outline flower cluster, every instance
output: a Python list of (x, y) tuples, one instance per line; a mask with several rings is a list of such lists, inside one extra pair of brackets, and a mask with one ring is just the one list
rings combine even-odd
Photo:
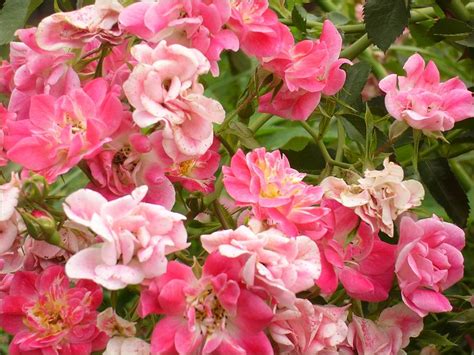
[[(420, 132), (403, 138), (414, 141), (412, 169), (407, 162), (395, 163), (403, 152), (385, 153), (401, 134), (378, 146), (370, 139), (389, 130), (387, 116), (375, 121), (368, 104), (365, 115), (365, 151), (359, 141), (347, 143), (345, 130), (356, 136), (361, 121), (350, 127), (355, 110), (339, 96), (353, 62), (341, 56), (343, 37), (330, 19), (318, 24), (317, 32), (283, 24), (290, 22), (283, 5), (263, 0), (100, 0), (73, 11), (53, 13), (34, 27), (16, 30), (17, 40), (10, 43), (9, 59), (0, 61), (0, 336), (8, 337), (10, 354), (216, 354), (401, 354), (420, 333), (431, 313), (451, 312), (463, 296), (450, 297), (448, 289), (464, 277), (465, 231), (435, 214), (421, 211), (426, 188), (417, 179)], [(454, 123), (474, 115), (472, 95), (458, 77), (441, 83), (438, 69), (415, 54), (405, 63), (406, 77), (391, 74), (380, 82), (389, 114), (424, 133), (453, 129)], [(233, 112), (226, 113), (213, 88), (225, 86), (217, 78), (239, 55), (248, 55), (257, 67), (248, 84)], [(295, 141), (288, 141), (271, 150), (256, 132), (273, 117), (276, 123), (268, 131), (301, 125), (316, 142), (298, 136), (296, 154), (286, 154)], [(320, 171), (294, 157), (319, 150), (327, 165)], [(310, 117), (319, 105), (323, 118), (316, 124)], [(327, 150), (325, 135), (339, 135)], [(441, 144), (435, 142), (424, 155), (428, 155)], [(301, 16), (299, 4), (292, 17)], [(250, 119), (242, 111), (252, 111)]]

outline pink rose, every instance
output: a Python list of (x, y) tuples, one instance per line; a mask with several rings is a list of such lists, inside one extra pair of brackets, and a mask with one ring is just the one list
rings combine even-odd
[(62, 354), (86, 354), (104, 349), (107, 342), (107, 336), (96, 327), (97, 310), (102, 301), (102, 289), (90, 281), (79, 281), (72, 288), (62, 266), (53, 266), (40, 273), (19, 271), (14, 274), (7, 293), (0, 302), (0, 322), (4, 330), (14, 336), (9, 348), (10, 354), (31, 353), (36, 352)]
[(349, 332), (347, 338), (348, 345), (354, 349), (358, 354), (371, 355), (395, 355), (400, 354), (401, 349), (405, 348), (409, 343), (410, 337), (417, 337), (421, 332), (423, 328), (423, 319), (404, 305), (400, 303), (383, 311), (376, 322), (353, 315), (352, 321), (349, 327)]
[(170, 180), (166, 177), (161, 158), (153, 148), (153, 135), (147, 136), (142, 134), (137, 126), (132, 123), (130, 115), (122, 120), (120, 127), (111, 138), (110, 142), (106, 143), (98, 154), (87, 160), (93, 179), (88, 188), (99, 192), (110, 201), (129, 194), (137, 187), (143, 185), (148, 185), (148, 192), (144, 199), (145, 202), (159, 204), (168, 209), (172, 208), (175, 202), (175, 190)]
[[(361, 222), (355, 233), (351, 231), (347, 234), (335, 235), (333, 239), (324, 239), (317, 244), (321, 249), (322, 273), (316, 283), (321, 289), (324, 294), (331, 294), (336, 290), (339, 279), (349, 296), (358, 299), (371, 302), (377, 302), (386, 300), (393, 283), (395, 256), (395, 246), (382, 241), (365, 222)], [(336, 226), (345, 220), (339, 220), (336, 214)]]
[(317, 186), (308, 185), (302, 181), (305, 175), (291, 168), (286, 157), (277, 150), (272, 152), (266, 152), (265, 148), (259, 148), (245, 155), (240, 149), (232, 158), (230, 167), (223, 167), (224, 185), (229, 195), (235, 199), (238, 206), (250, 206), (254, 215), (259, 219), (266, 222), (270, 225), (275, 225), (284, 233), (289, 236), (305, 235), (315, 240), (321, 238), (332, 229), (332, 217), (331, 210), (319, 206), (322, 195), (322, 189)]
[(110, 337), (118, 335), (128, 337), (132, 337), (135, 335), (136, 331), (135, 323), (128, 321), (121, 317), (117, 315), (113, 308), (109, 307), (98, 315), (97, 320), (97, 326), (100, 330), (104, 332)]
[(404, 173), (402, 168), (394, 163), (389, 162), (388, 158), (384, 160), (384, 170), (366, 170), (363, 178), (358, 179), (358, 184), (348, 185), (344, 180), (333, 177), (326, 178), (320, 183), (325, 192), (325, 197), (335, 200), (347, 207), (352, 208), (357, 215), (364, 221), (370, 225), (374, 231), (381, 229), (383, 232), (392, 237), (394, 232), (394, 228), (393, 221), (404, 212), (413, 207), (419, 206), (424, 196), (424, 189), (421, 183), (415, 180), (404, 180)]
[(192, 156), (202, 155), (212, 146), (213, 136), (213, 123), (221, 123), (226, 115), (220, 103), (203, 95), (204, 89), (198, 82), (199, 75), (206, 73), (209, 69), (209, 62), (197, 49), (190, 49), (177, 44), (168, 45), (163, 40), (154, 49), (146, 45), (138, 45), (132, 48), (132, 54), (138, 62), (131, 75), (124, 85), (124, 91), (130, 103), (135, 109), (132, 117), (139, 127), (146, 127), (159, 122), (163, 123), (163, 147), (168, 155), (173, 156), (173, 152), (178, 151), (183, 155)]
[(251, 287), (255, 286), (265, 289), (268, 293), (276, 298), (279, 303), (291, 306), (295, 300), (295, 293), (305, 291), (312, 287), (320, 275), (321, 269), (319, 250), (315, 242), (306, 236), (288, 237), (276, 229), (271, 229), (256, 233), (243, 225), (234, 230), (219, 231), (209, 235), (201, 235), (201, 242), (204, 249), (210, 253), (217, 252), (221, 255), (230, 259), (237, 258), (243, 265), (241, 277), (246, 284)]
[(305, 299), (297, 299), (295, 303), (296, 309), (284, 309), (277, 312), (269, 328), (269, 332), (276, 343), (281, 354), (293, 354), (297, 355), (314, 354), (337, 354), (339, 345), (345, 341), (348, 331), (346, 323), (348, 312), (346, 307), (338, 307), (327, 305), (326, 306), (314, 305), (309, 301)]
[(474, 116), (474, 99), (471, 92), (467, 89), (465, 84), (458, 78), (453, 78), (445, 82), (440, 82), (440, 74), (434, 62), (429, 61), (426, 67), (423, 58), (418, 54), (414, 54), (407, 61), (404, 66), (407, 76), (399, 76), (392, 74), (380, 81), (379, 88), (386, 93), (385, 104), (388, 111), (395, 119), (405, 122), (413, 128), (429, 131), (444, 131), (452, 129), (457, 122)]
[(94, 5), (82, 7), (81, 9), (69, 12), (58, 12), (43, 19), (38, 26), (36, 35), (39, 47), (45, 50), (53, 51), (61, 49), (65, 47), (74, 48), (81, 48), (87, 43), (96, 38), (108, 43), (118, 44), (121, 40), (119, 38), (122, 33), (118, 26), (118, 17), (123, 8), (118, 0), (96, 0)]
[(452, 309), (448, 299), (441, 293), (461, 279), (464, 271), (464, 260), (461, 251), (465, 244), (465, 238), (463, 230), (455, 225), (441, 221), (437, 216), (416, 221), (408, 217), (404, 217), (401, 222), (396, 264), (395, 269), (402, 295), (403, 300), (408, 307), (422, 317), (431, 312), (446, 312)]
[(270, 307), (257, 293), (253, 293), (240, 283), (239, 275), (241, 266), (236, 259), (227, 259), (216, 253), (207, 257), (201, 278), (197, 278), (190, 267), (172, 260), (168, 265), (167, 272), (153, 281), (141, 294), (139, 308), (139, 316), (144, 317), (151, 313), (165, 315), (156, 325), (151, 338), (151, 350), (152, 354), (165, 353), (174, 353), (189, 354), (200, 353), (259, 354), (264, 355), (273, 353), (272, 347), (264, 331), (272, 319), (273, 313)]
[(109, 202), (101, 195), (95, 191), (84, 189), (75, 192), (66, 198), (64, 206), (65, 213), (72, 221), (87, 227), (97, 234), (100, 243), (80, 251), (72, 256), (66, 264), (66, 271), (69, 277), (76, 279), (89, 279), (109, 289), (114, 290), (123, 288), (130, 284), (140, 284), (145, 278), (152, 278), (162, 274), (166, 271), (167, 260), (165, 256), (188, 247), (186, 231), (182, 221), (185, 217), (179, 214), (171, 212), (159, 205), (149, 204), (142, 201), (147, 192), (147, 186), (142, 186), (134, 190), (132, 194)]
[(306, 120), (319, 103), (322, 94), (327, 95), (335, 95), (343, 86), (347, 74), (339, 67), (345, 63), (352, 63), (346, 59), (339, 59), (342, 46), (342, 39), (336, 28), (330, 21), (326, 20), (319, 40), (306, 40), (299, 42), (287, 51), (280, 54), (273, 58), (264, 59), (263, 67), (273, 72), (283, 80), (284, 84), (280, 91), (275, 97), (276, 103), (269, 99), (273, 93), (266, 94), (261, 100), (259, 111), (272, 113), (287, 118), (297, 120)]
[(54, 181), (58, 176), (67, 172), (85, 158), (93, 156), (109, 138), (119, 126), (124, 114), (121, 102), (114, 92), (110, 91), (104, 79), (96, 79), (88, 84), (82, 89), (73, 90), (68, 94), (57, 99), (50, 95), (39, 95), (32, 97), (29, 120), (13, 121), (7, 122), (8, 133), (7, 140), (7, 155), (9, 159), (21, 165), (25, 168), (41, 174), (50, 182)]
[(0, 64), (0, 94), (7, 94), (7, 95), (11, 94), (11, 92), (13, 88), (13, 81), (14, 71), (11, 65), (8, 61), (1, 61)]

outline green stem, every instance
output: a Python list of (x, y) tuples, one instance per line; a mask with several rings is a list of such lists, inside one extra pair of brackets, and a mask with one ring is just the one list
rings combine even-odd
[(111, 305), (114, 310), (116, 309), (118, 301), (118, 291), (111, 291), (110, 297), (111, 299)]
[(469, 22), (471, 18), (471, 16), (468, 10), (465, 6), (461, 0), (437, 0), (438, 5), (444, 10), (452, 14), (453, 16), (462, 21)]
[(326, 12), (337, 11), (338, 9), (336, 5), (330, 0), (317, 0), (316, 3)]
[(367, 34), (365, 34), (361, 37), (355, 42), (341, 52), (340, 57), (342, 58), (346, 58), (351, 60), (355, 58), (360, 54), (367, 48), (372, 44), (372, 41), (369, 39)]
[(258, 117), (248, 125), (249, 129), (255, 133), (256, 132), (267, 122), (274, 116), (271, 114), (264, 114), (259, 116)]
[(378, 60), (374, 58), (374, 54), (372, 50), (368, 48), (362, 53), (361, 58), (367, 61), (372, 66), (372, 70), (375, 75), (379, 80), (387, 76), (388, 74), (387, 70), (384, 67)]
[(336, 155), (335, 161), (341, 162), (343, 155), (343, 149), (345, 144), (345, 140), (346, 136), (344, 127), (342, 122), (340, 118), (337, 121), (338, 137)]
[(317, 132), (306, 122), (304, 121), (300, 121), (300, 123), (305, 130), (310, 134), (315, 142), (318, 146), (321, 151), (322, 154), (325, 161), (328, 165), (342, 167), (340, 168), (348, 169), (352, 167), (352, 165), (334, 160), (330, 155), (326, 147), (322, 141), (319, 137)]

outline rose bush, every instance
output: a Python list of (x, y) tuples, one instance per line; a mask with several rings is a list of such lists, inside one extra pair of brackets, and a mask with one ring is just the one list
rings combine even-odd
[(473, 7), (468, 1), (368, 0), (269, 1), (265, 0), (0, 0), (0, 354), (302, 354), (428, 354), (474, 352), (474, 254), (474, 169), (472, 69)]

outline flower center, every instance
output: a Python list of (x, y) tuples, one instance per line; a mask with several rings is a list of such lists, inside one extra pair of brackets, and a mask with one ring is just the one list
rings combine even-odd
[(77, 133), (82, 132), (86, 130), (86, 126), (84, 121), (80, 118), (76, 117), (73, 116), (68, 113), (66, 113), (64, 117), (64, 124), (66, 125), (70, 125), (71, 127), (72, 133)]
[(41, 296), (33, 306), (27, 310), (24, 322), (27, 327), (34, 331), (40, 331), (44, 336), (56, 334), (62, 331), (66, 326), (66, 322), (64, 318), (67, 305), (63, 298), (56, 298), (56, 297), (50, 293)]
[(184, 176), (188, 176), (194, 167), (195, 163), (195, 160), (191, 159), (189, 160), (187, 160), (180, 163), (178, 168), (179, 172), (179, 174)]
[(227, 313), (220, 303), (210, 286), (207, 288), (191, 301), (190, 306), (194, 308), (195, 316), (195, 321), (200, 328), (203, 335), (212, 335), (216, 330), (225, 328)]

